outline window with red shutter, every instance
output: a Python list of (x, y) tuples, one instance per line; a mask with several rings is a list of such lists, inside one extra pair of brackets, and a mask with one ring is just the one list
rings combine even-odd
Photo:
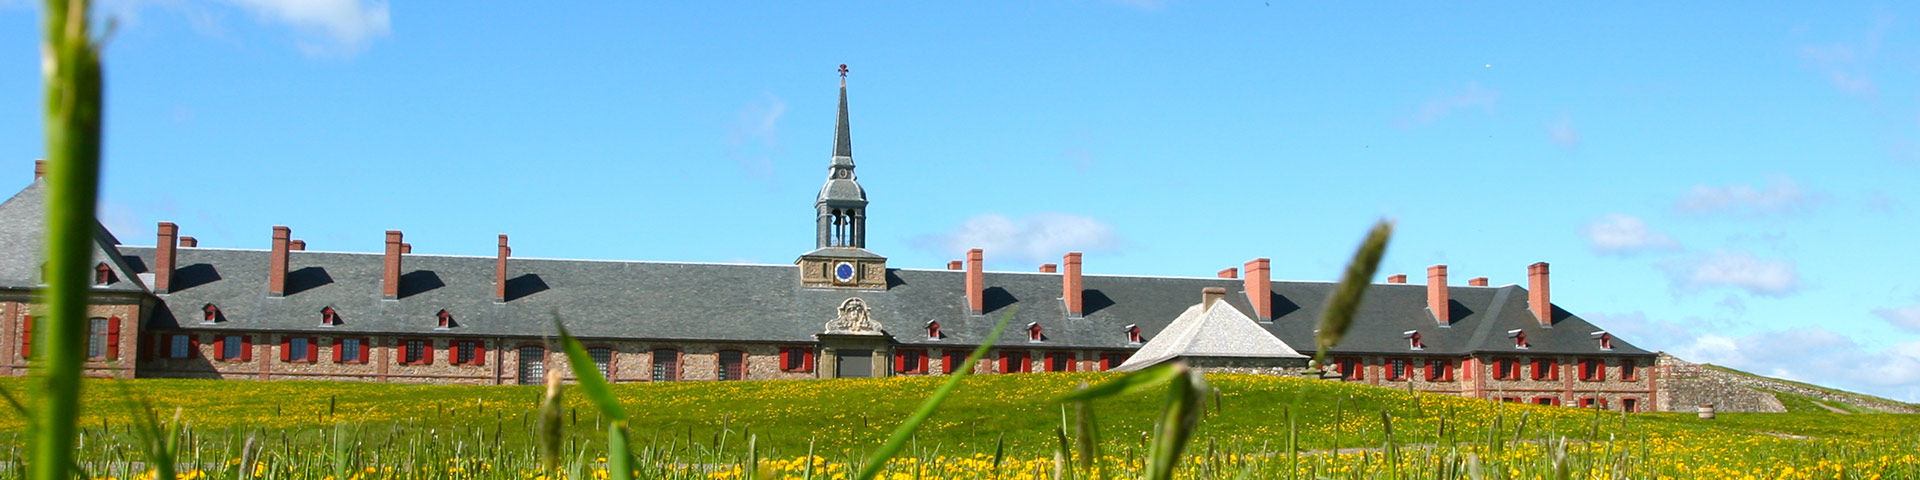
[(1359, 357), (1343, 357), (1336, 360), (1336, 364), (1339, 371), (1346, 379), (1353, 380), (1364, 380), (1364, 370), (1362, 362)]
[(942, 372), (950, 374), (963, 367), (966, 357), (971, 353), (964, 350), (947, 350), (943, 352)]
[(1409, 375), (1410, 366), (1407, 359), (1399, 358), (1394, 358), (1387, 361), (1387, 380), (1392, 380), (1397, 381), (1402, 380), (1406, 380)]
[(1051, 372), (1069, 372), (1074, 370), (1074, 354), (1070, 352), (1052, 352), (1047, 354), (1045, 365), (1046, 371)]
[(107, 333), (106, 356), (106, 360), (118, 360), (122, 321), (119, 317), (115, 316), (108, 319)]
[(923, 374), (927, 373), (927, 351), (914, 349), (901, 349), (895, 351), (895, 369), (896, 373), (907, 374)]
[(33, 317), (29, 315), (24, 317), (21, 328), (21, 336), (20, 355), (22, 359), (31, 358), (32, 344), (32, 337)]
[(1436, 382), (1452, 380), (1452, 369), (1450, 360), (1440, 359), (1429, 359), (1426, 363), (1426, 376), (1427, 380)]
[(1583, 359), (1579, 361), (1580, 380), (1585, 381), (1600, 381), (1605, 379), (1605, 370), (1604, 361), (1599, 359)]
[(1629, 359), (1623, 359), (1621, 363), (1621, 372), (1622, 380), (1627, 381), (1638, 381), (1637, 370), (1637, 366), (1636, 361)]
[(1030, 366), (1025, 352), (1007, 351), (1001, 354), (1000, 369), (1002, 373), (1025, 373), (1030, 371)]
[(1100, 367), (1101, 371), (1107, 371), (1122, 365), (1130, 355), (1125, 353), (1106, 353), (1101, 355), (1101, 363)]
[(1533, 360), (1533, 367), (1532, 378), (1535, 380), (1558, 380), (1558, 366), (1556, 360), (1549, 358), (1537, 358)]

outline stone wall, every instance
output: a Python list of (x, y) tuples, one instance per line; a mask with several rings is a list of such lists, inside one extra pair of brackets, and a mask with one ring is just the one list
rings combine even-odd
[[(88, 318), (119, 318), (120, 322), (116, 355), (89, 358), (84, 365), (84, 375), (91, 377), (133, 378), (135, 374), (136, 357), (139, 353), (142, 312), (137, 298), (103, 298), (95, 297), (87, 307)], [(23, 376), (27, 374), (28, 364), (21, 351), (26, 318), (33, 315), (33, 307), (23, 292), (8, 292), (7, 296), (0, 298), (0, 376)], [(34, 337), (42, 336), (47, 329), (45, 317), (36, 316), (32, 328)]]
[(1665, 376), (1660, 386), (1663, 411), (1693, 411), (1700, 404), (1712, 403), (1719, 412), (1786, 412), (1785, 408), (1775, 395), (1766, 391), (1778, 391), (1812, 397), (1830, 404), (1843, 404), (1867, 409), (1898, 413), (1920, 413), (1920, 407), (1859, 395), (1845, 395), (1775, 380), (1720, 371), (1696, 364), (1662, 353), (1659, 361)]

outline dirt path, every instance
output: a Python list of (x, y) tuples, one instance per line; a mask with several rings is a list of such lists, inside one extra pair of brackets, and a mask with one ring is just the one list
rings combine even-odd
[(1822, 402), (1818, 401), (1813, 401), (1813, 403), (1818, 406), (1828, 410), (1834, 413), (1843, 414), (1852, 414), (1852, 412), (1838, 408), (1832, 406)]

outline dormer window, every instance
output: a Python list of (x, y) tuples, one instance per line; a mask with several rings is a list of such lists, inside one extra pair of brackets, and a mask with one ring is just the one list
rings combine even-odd
[(321, 315), (321, 325), (330, 327), (339, 325), (339, 318), (337, 312), (329, 306), (324, 308), (320, 311)]
[(1525, 332), (1519, 329), (1508, 330), (1508, 337), (1513, 340), (1516, 349), (1527, 349), (1529, 346), (1527, 340), (1527, 336)]
[(941, 326), (938, 321), (929, 320), (926, 325), (928, 340), (940, 340), (942, 337)]
[(1591, 333), (1589, 337), (1598, 341), (1600, 350), (1613, 350), (1613, 338), (1608, 332), (1602, 331)]
[(1043, 341), (1044, 339), (1042, 328), (1037, 322), (1029, 324), (1027, 328), (1030, 338), (1030, 343), (1038, 343)]
[(1138, 326), (1130, 324), (1125, 327), (1125, 332), (1127, 336), (1129, 344), (1137, 345), (1143, 343), (1141, 331)]
[(436, 315), (438, 323), (436, 329), (448, 329), (457, 326), (457, 324), (451, 314), (447, 310), (441, 309)]
[(219, 308), (213, 304), (209, 303), (204, 305), (202, 309), (204, 315), (202, 323), (210, 324), (219, 322), (222, 318)]
[(1409, 331), (1403, 332), (1403, 337), (1407, 339), (1411, 350), (1423, 350), (1424, 346), (1421, 335), (1418, 331), (1411, 330)]
[(94, 286), (105, 286), (114, 283), (116, 280), (111, 268), (106, 263), (101, 263), (96, 266), (95, 271)]

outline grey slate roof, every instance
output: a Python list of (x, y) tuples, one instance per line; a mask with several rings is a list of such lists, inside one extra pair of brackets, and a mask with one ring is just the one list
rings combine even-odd
[[(1008, 348), (1132, 350), (1123, 327), (1136, 323), (1150, 340), (1190, 306), (1200, 288), (1226, 286), (1232, 308), (1251, 312), (1238, 279), (1085, 275), (1085, 316), (1071, 319), (1065, 315), (1059, 274), (986, 272), (985, 314), (968, 314), (963, 271), (891, 269), (887, 291), (801, 288), (795, 266), (564, 260), (515, 258), (509, 261), (508, 302), (491, 302), (492, 257), (406, 255), (400, 299), (380, 300), (381, 254), (292, 251), (287, 295), (270, 299), (266, 292), (267, 250), (180, 248), (173, 293), (162, 295), (168, 314), (154, 316), (154, 327), (382, 334), (537, 336), (550, 334), (550, 313), (557, 313), (581, 337), (732, 342), (811, 343), (843, 299), (858, 295), (872, 308), (874, 317), (902, 345), (978, 345), (1005, 311), (1018, 307), (1011, 325), (1041, 324), (1044, 341), (1032, 344), (1011, 333), (1001, 343)], [(1388, 284), (1371, 288), (1353, 330), (1335, 350), (1340, 353), (1447, 354), (1503, 350), (1504, 332), (1512, 327), (1530, 331), (1533, 353), (1640, 355), (1649, 354), (1619, 339), (1605, 352), (1587, 335), (1599, 329), (1564, 311), (1551, 331), (1533, 324), (1520, 287), (1451, 287), (1458, 319), (1451, 327), (1439, 328), (1425, 311), (1425, 286)], [(1290, 345), (1312, 345), (1313, 329), (1330, 283), (1276, 281), (1273, 288), (1276, 321), (1259, 325)], [(152, 247), (121, 247), (140, 269), (152, 264)], [(1409, 329), (1423, 332), (1426, 349), (1411, 352), (1400, 333)], [(217, 304), (226, 321), (200, 324), (202, 305)], [(320, 327), (320, 309), (330, 306), (339, 313), (342, 325)], [(459, 326), (437, 331), (435, 313), (447, 309)], [(927, 339), (924, 327), (930, 320), (942, 324), (943, 339)]]
[[(46, 183), (37, 178), (34, 182), (0, 205), (0, 288), (29, 289), (41, 284), (46, 232), (44, 221)], [(118, 241), (109, 231), (96, 222), (92, 257), (95, 264), (105, 262), (113, 272), (115, 281), (106, 285), (93, 287), (97, 291), (132, 293), (147, 290), (116, 248)]]

